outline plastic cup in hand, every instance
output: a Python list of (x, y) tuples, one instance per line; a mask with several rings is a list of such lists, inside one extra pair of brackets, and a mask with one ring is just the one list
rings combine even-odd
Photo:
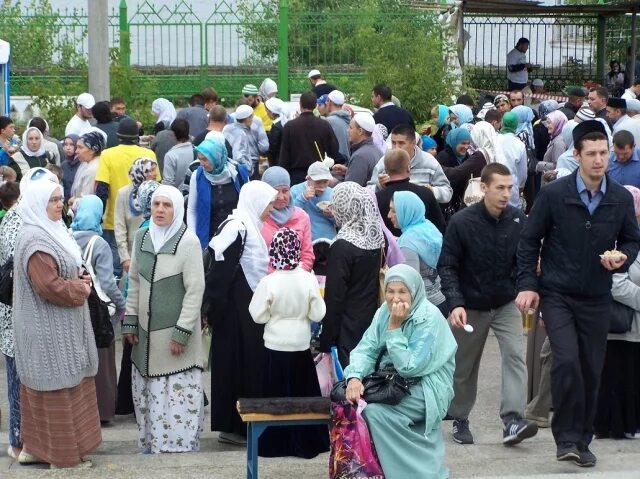
[(523, 316), (523, 329), (527, 332), (531, 331), (533, 329), (536, 317), (536, 310), (533, 308), (529, 308), (524, 311)]

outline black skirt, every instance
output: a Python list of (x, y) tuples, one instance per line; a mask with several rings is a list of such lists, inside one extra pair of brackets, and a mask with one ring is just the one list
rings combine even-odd
[(625, 438), (625, 433), (634, 434), (640, 430), (640, 343), (617, 340), (609, 340), (607, 344), (607, 348), (598, 397), (598, 403), (594, 427), (596, 436), (600, 438)]
[[(276, 351), (264, 348), (264, 376), (262, 397), (312, 397), (321, 395), (315, 367), (310, 350), (294, 352), (286, 352)], [(316, 425), (314, 426), (297, 426), (271, 427), (264, 431), (259, 440), (258, 454), (263, 457), (277, 457), (294, 456), (309, 459), (329, 450), (329, 431), (328, 426)]]

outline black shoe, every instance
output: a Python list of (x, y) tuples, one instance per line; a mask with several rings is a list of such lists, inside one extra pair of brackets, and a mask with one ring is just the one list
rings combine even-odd
[(578, 445), (577, 448), (579, 453), (579, 457), (573, 461), (575, 464), (581, 467), (595, 467), (597, 459), (595, 455), (591, 452), (587, 446)]
[(580, 460), (580, 453), (576, 445), (572, 443), (562, 443), (557, 446), (557, 450), (556, 457), (558, 461), (563, 461)]
[(473, 444), (474, 440), (469, 428), (469, 423), (468, 419), (453, 419), (453, 439), (456, 443), (463, 444)]
[(519, 443), (523, 440), (532, 437), (536, 435), (538, 431), (538, 427), (535, 422), (526, 420), (521, 418), (513, 418), (504, 426), (503, 433), (503, 445), (514, 445)]

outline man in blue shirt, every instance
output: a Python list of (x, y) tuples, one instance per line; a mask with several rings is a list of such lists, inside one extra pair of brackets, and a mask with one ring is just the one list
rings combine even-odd
[(640, 189), (640, 150), (636, 147), (634, 137), (629, 131), (621, 130), (616, 133), (613, 137), (613, 152), (611, 153), (608, 173), (610, 177), (622, 185), (630, 185)]
[(329, 166), (324, 162), (316, 161), (309, 166), (305, 182), (292, 186), (290, 191), (294, 202), (294, 205), (302, 209), (309, 215), (311, 226), (312, 242), (320, 239), (333, 240), (336, 235), (335, 221), (328, 207), (331, 198), (332, 188), (328, 186), (330, 181), (333, 179)]
[(15, 134), (15, 129), (12, 119), (6, 116), (0, 116), (0, 166), (7, 166), (11, 160), (11, 155), (17, 150), (16, 146), (12, 144), (13, 138)]
[[(612, 305), (611, 290), (613, 272), (625, 272), (636, 259), (640, 246), (640, 236), (631, 194), (623, 187), (606, 175), (609, 158), (609, 147), (605, 127), (598, 121), (591, 120), (579, 123), (573, 131), (574, 152), (580, 166), (570, 175), (552, 182), (540, 191), (521, 234), (518, 246), (518, 296), (515, 303), (522, 312), (540, 307), (552, 350), (551, 388), (554, 413), (551, 426), (557, 448), (556, 459), (562, 461), (572, 461), (580, 467), (594, 467), (597, 457), (588, 449), (592, 440), (600, 377), (604, 361)], [(619, 250), (609, 257), (603, 253), (609, 250)], [(536, 274), (540, 260), (540, 275)]]

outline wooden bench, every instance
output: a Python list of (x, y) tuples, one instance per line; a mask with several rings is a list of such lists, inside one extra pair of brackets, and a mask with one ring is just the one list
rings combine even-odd
[(258, 479), (258, 439), (267, 427), (302, 425), (328, 425), (330, 421), (330, 398), (317, 397), (295, 398), (288, 397), (286, 398), (272, 398), (254, 399), (240, 398), (237, 402), (237, 410), (243, 422), (247, 423), (247, 479)]

